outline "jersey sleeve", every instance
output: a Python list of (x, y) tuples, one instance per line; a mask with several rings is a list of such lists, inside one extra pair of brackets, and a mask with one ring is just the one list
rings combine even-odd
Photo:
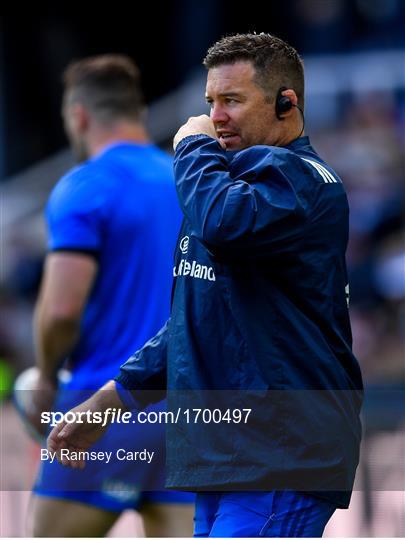
[(294, 167), (295, 157), (283, 149), (272, 151), (270, 147), (256, 146), (237, 153), (232, 160), (228, 159), (225, 152), (215, 140), (206, 136), (194, 136), (183, 139), (178, 145), (175, 156), (175, 173), (177, 190), (182, 209), (197, 236), (208, 245), (236, 249), (265, 247), (269, 249), (281, 242), (296, 240), (302, 232), (302, 225), (307, 216), (307, 206), (297, 190), (293, 181), (294, 174), (299, 174), (299, 166)]
[[(167, 360), (168, 326), (169, 322), (168, 320), (158, 333), (145, 344), (142, 348), (137, 351), (120, 367), (120, 371), (115, 380), (121, 385), (120, 396), (124, 395), (122, 388), (131, 391), (138, 408), (143, 408), (152, 403), (162, 400), (166, 396), (167, 380)], [(122, 398), (125, 404), (129, 404), (128, 398)]]
[(52, 251), (62, 250), (81, 251), (97, 253), (101, 246), (103, 230), (103, 224), (108, 212), (109, 189), (100, 173), (85, 166), (81, 169), (77, 169), (60, 180), (52, 192), (46, 208), (46, 218), (48, 229), (48, 249)]

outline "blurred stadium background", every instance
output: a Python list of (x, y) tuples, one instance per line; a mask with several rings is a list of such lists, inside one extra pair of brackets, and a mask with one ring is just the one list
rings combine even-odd
[[(351, 205), (351, 233), (348, 257), (351, 286), (351, 313), (355, 351), (361, 364), (366, 387), (362, 457), (350, 511), (338, 511), (326, 531), (327, 536), (405, 536), (405, 351), (403, 338), (405, 282), (405, 253), (401, 214), (404, 199), (405, 93), (405, 2), (401, 0), (285, 0), (281, 2), (249, 2), (243, 9), (228, 1), (173, 0), (158, 7), (150, 3), (129, 16), (121, 7), (97, 17), (61, 16), (0, 16), (0, 178), (1, 202), (0, 270), (1, 484), (1, 536), (24, 536), (24, 516), (30, 480), (36, 467), (37, 450), (22, 431), (11, 405), (9, 391), (14, 376), (33, 363), (31, 319), (45, 251), (45, 235), (42, 212), (46, 197), (59, 176), (72, 165), (60, 119), (61, 73), (70, 60), (97, 53), (122, 52), (134, 58), (142, 70), (144, 88), (149, 106), (150, 133), (161, 146), (170, 149), (171, 137), (188, 116), (208, 111), (204, 102), (205, 73), (200, 63), (208, 46), (225, 33), (252, 31), (272, 32), (294, 45), (303, 56), (306, 68), (306, 130), (319, 153), (337, 170), (345, 182)], [(140, 535), (139, 522), (131, 518), (121, 523), (115, 534), (119, 536)]]

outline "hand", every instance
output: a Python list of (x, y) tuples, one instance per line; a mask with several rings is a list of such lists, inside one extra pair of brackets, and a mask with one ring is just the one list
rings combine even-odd
[[(75, 415), (81, 422), (68, 423), (63, 421), (55, 426), (49, 435), (47, 441), (47, 447), (49, 452), (55, 452), (59, 462), (63, 465), (81, 469), (85, 467), (85, 459), (72, 459), (71, 452), (82, 452), (87, 450), (99, 440), (108, 428), (108, 424), (89, 422), (89, 413), (102, 412), (106, 409), (106, 404), (100, 404), (99, 396), (99, 392), (78, 406), (69, 411), (69, 416)], [(68, 450), (67, 455), (61, 450)]]
[(180, 127), (173, 140), (173, 148), (175, 151), (179, 142), (184, 138), (191, 135), (204, 134), (218, 140), (223, 148), (226, 149), (225, 145), (218, 138), (212, 120), (206, 115), (202, 115), (195, 117), (190, 117), (184, 125)]

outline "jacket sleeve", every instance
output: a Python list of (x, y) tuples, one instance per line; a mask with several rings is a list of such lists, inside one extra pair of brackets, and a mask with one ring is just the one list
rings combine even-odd
[[(167, 380), (167, 352), (168, 330), (168, 320), (160, 331), (152, 338), (140, 349), (133, 354), (120, 368), (120, 372), (115, 379), (121, 386), (120, 395), (124, 394), (122, 388), (131, 391), (133, 402), (137, 404), (140, 409), (148, 405), (163, 400), (166, 394)], [(132, 401), (124, 398), (124, 403)]]
[(174, 164), (176, 185), (181, 207), (194, 232), (199, 239), (212, 246), (225, 246), (231, 248), (256, 247), (264, 244), (268, 247), (277, 242), (284, 242), (302, 234), (302, 224), (306, 214), (305, 203), (300, 198), (290, 178), (293, 168), (288, 163), (288, 159), (293, 162), (295, 157), (283, 149), (276, 149), (266, 146), (255, 146), (240, 152), (230, 161), (225, 152), (216, 140), (204, 135), (188, 136), (180, 142), (176, 150)]

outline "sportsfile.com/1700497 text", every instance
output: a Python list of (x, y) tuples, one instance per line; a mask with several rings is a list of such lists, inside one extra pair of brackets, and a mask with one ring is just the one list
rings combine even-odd
[(248, 408), (239, 409), (237, 408), (232, 409), (228, 408), (223, 410), (218, 408), (183, 408), (179, 408), (169, 411), (126, 411), (116, 408), (109, 408), (104, 411), (69, 411), (65, 413), (58, 411), (43, 411), (41, 414), (41, 423), (48, 424), (53, 427), (63, 422), (68, 424), (73, 423), (91, 423), (100, 424), (104, 426), (111, 423), (134, 424), (155, 424), (159, 423), (166, 424), (176, 424), (182, 422), (189, 424), (195, 424), (200, 423), (207, 424), (214, 423), (237, 424), (242, 423), (246, 424), (251, 413), (252, 409)]

